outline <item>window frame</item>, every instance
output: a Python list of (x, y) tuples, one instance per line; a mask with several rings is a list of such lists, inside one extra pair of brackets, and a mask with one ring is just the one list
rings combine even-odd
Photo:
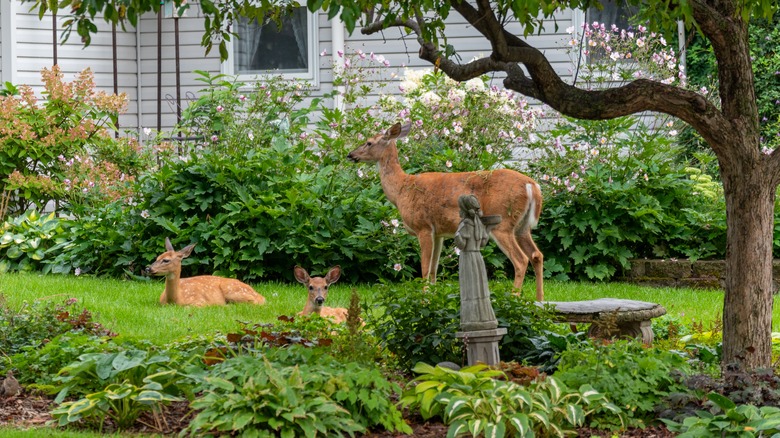
[(225, 43), (230, 57), (225, 61), (221, 62), (221, 73), (231, 76), (236, 76), (240, 82), (252, 83), (265, 80), (271, 77), (276, 77), (280, 76), (286, 79), (308, 81), (314, 88), (319, 87), (320, 83), (319, 48), (319, 13), (308, 11), (305, 6), (300, 6), (306, 10), (307, 18), (308, 72), (298, 72), (272, 71), (268, 73), (242, 73), (236, 72), (235, 65), (234, 41), (235, 37)]

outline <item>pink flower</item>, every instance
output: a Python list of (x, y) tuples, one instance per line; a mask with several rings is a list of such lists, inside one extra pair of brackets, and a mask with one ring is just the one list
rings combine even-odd
[(400, 271), (402, 269), (402, 265), (400, 263), (396, 263), (395, 265), (394, 263), (393, 269), (396, 271)]
[(222, 112), (224, 109), (224, 107), (220, 105), (219, 104), (216, 108), (217, 112)]

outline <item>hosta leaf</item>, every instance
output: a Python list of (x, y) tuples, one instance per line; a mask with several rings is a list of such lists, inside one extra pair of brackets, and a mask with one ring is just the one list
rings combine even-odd
[(486, 425), (484, 434), (485, 438), (503, 438), (506, 433), (506, 427), (503, 421), (499, 418), (496, 424), (490, 423)]
[(447, 438), (456, 438), (467, 432), (468, 428), (467, 423), (461, 419), (450, 424), (448, 429)]

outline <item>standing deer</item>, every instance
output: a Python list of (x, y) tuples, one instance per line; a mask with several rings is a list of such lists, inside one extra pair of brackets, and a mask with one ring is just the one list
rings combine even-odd
[(303, 309), (298, 315), (307, 315), (315, 313), (323, 317), (327, 317), (332, 319), (338, 323), (346, 322), (348, 311), (346, 308), (336, 308), (323, 306), (328, 294), (328, 287), (340, 279), (341, 269), (338, 265), (329, 270), (325, 277), (310, 277), (307, 271), (303, 268), (299, 266), (294, 266), (294, 275), (297, 281), (307, 286), (308, 292), (308, 299)]
[(250, 286), (236, 279), (205, 275), (186, 278), (181, 278), (181, 261), (190, 255), (195, 246), (194, 242), (179, 251), (175, 251), (169, 239), (166, 236), (165, 243), (166, 252), (157, 257), (156, 261), (145, 269), (146, 274), (165, 276), (165, 288), (159, 299), (161, 304), (191, 305), (195, 306), (224, 305), (228, 303), (251, 303), (259, 305), (265, 304), (266, 300)]
[(348, 154), (348, 158), (355, 162), (377, 162), (383, 190), (388, 199), (397, 207), (406, 229), (418, 238), (421, 251), (422, 276), (431, 282), (435, 282), (444, 237), (453, 237), (460, 221), (458, 199), (459, 195), (472, 194), (477, 197), (485, 215), (501, 215), (501, 221), (489, 234), (512, 263), (515, 271), (514, 287), (520, 291), (530, 258), (536, 277), (536, 300), (543, 301), (543, 256), (532, 239), (530, 230), (537, 225), (541, 212), (542, 198), (539, 185), (530, 177), (509, 169), (453, 173), (428, 172), (414, 175), (405, 173), (399, 163), (396, 140), (405, 137), (410, 132), (410, 125), (397, 123), (383, 133), (373, 136), (362, 145)]

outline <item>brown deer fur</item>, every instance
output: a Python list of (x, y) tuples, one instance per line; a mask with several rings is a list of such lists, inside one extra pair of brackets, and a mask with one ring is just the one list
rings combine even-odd
[(190, 255), (195, 245), (189, 245), (179, 251), (174, 250), (170, 241), (167, 237), (165, 241), (166, 252), (157, 257), (156, 261), (146, 268), (146, 272), (152, 275), (165, 276), (165, 288), (159, 299), (161, 304), (191, 305), (196, 306), (223, 305), (230, 303), (251, 303), (259, 305), (265, 304), (266, 300), (250, 286), (236, 279), (207, 275), (185, 278), (181, 278), (181, 261)]
[(434, 283), (444, 238), (453, 237), (460, 221), (457, 199), (462, 194), (474, 194), (479, 201), (484, 215), (501, 215), (501, 222), (491, 231), (491, 237), (512, 263), (515, 271), (514, 286), (520, 291), (530, 259), (536, 276), (536, 300), (543, 301), (543, 256), (533, 241), (530, 231), (538, 222), (541, 213), (542, 199), (539, 185), (530, 177), (509, 169), (454, 173), (443, 173), (433, 172), (417, 174), (406, 174), (400, 166), (396, 141), (406, 136), (410, 129), (410, 124), (402, 125), (398, 123), (387, 130), (368, 139), (365, 143), (348, 154), (348, 158), (355, 162), (377, 163), (382, 187), (387, 197), (398, 209), (406, 229), (417, 237), (421, 248), (422, 276)]

